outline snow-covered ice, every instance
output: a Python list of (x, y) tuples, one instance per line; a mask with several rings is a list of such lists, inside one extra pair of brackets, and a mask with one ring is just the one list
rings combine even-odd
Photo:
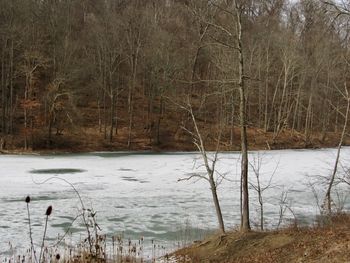
[[(17, 249), (29, 248), (29, 240), (25, 196), (30, 195), (33, 200), (30, 205), (35, 243), (39, 243), (42, 235), (46, 206), (53, 205), (53, 213), (49, 222), (49, 243), (54, 241), (58, 234), (63, 234), (80, 208), (79, 200), (69, 185), (59, 180), (53, 180), (41, 185), (35, 183), (57, 176), (66, 179), (78, 189), (87, 207), (92, 207), (97, 213), (97, 219), (103, 232), (109, 235), (124, 232), (124, 236), (136, 239), (142, 236), (149, 240), (153, 239), (170, 247), (183, 238), (181, 229), (188, 228), (198, 233), (216, 228), (217, 223), (208, 183), (204, 181), (177, 181), (196, 172), (205, 171), (198, 153), (165, 153), (159, 154), (143, 153), (90, 153), (88, 154), (70, 154), (37, 156), (31, 155), (0, 155), (0, 253), (7, 253), (10, 241)], [(261, 176), (264, 184), (269, 180), (271, 174), (276, 170), (272, 183), (274, 187), (264, 192), (266, 225), (270, 227), (277, 226), (279, 215), (279, 200), (283, 189), (288, 192), (288, 204), (301, 222), (312, 222), (317, 212), (317, 207), (313, 192), (308, 183), (314, 175), (330, 175), (336, 153), (336, 149), (321, 149), (319, 150), (288, 150), (261, 152), (262, 160)], [(226, 225), (231, 228), (239, 224), (239, 153), (222, 153), (218, 162), (218, 170), (225, 178), (220, 185), (218, 190)], [(256, 195), (251, 191), (251, 209), (252, 223), (258, 222), (258, 209)], [(83, 225), (78, 221), (73, 226), (72, 240), (78, 240), (85, 237)], [(346, 165), (346, 158), (350, 156), (350, 148), (346, 147), (341, 151)], [(257, 158), (257, 152), (251, 152), (250, 159)], [(350, 210), (350, 202), (346, 201), (345, 208)], [(250, 180), (254, 183), (256, 178), (251, 173)], [(286, 217), (291, 217), (287, 210)]]

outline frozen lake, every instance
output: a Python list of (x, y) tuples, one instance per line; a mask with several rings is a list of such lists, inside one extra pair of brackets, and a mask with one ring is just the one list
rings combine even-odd
[[(44, 216), (48, 204), (53, 206), (53, 212), (49, 222), (49, 242), (53, 243), (58, 234), (63, 234), (78, 212), (80, 205), (76, 195), (68, 185), (58, 180), (52, 180), (42, 185), (34, 183), (56, 176), (66, 179), (78, 189), (87, 207), (93, 207), (97, 214), (97, 219), (103, 234), (112, 235), (123, 232), (126, 238), (138, 239), (142, 236), (147, 240), (153, 240), (170, 248), (183, 239), (184, 231), (195, 239), (197, 235), (216, 228), (217, 222), (208, 183), (204, 181), (177, 181), (196, 172), (202, 173), (204, 169), (197, 153), (188, 153), (136, 154), (130, 153), (91, 153), (87, 154), (72, 154), (36, 156), (30, 155), (0, 155), (0, 252), (4, 254), (9, 253), (9, 242), (19, 250), (29, 247), (26, 204), (24, 200), (27, 195), (32, 196), (31, 211), (34, 239), (35, 243), (39, 243), (43, 232)], [(313, 175), (330, 175), (336, 153), (336, 149), (321, 149), (319, 150), (287, 150), (263, 152), (258, 153), (262, 159), (261, 175), (264, 185), (275, 170), (272, 182), (274, 187), (265, 191), (265, 219), (267, 227), (273, 227), (277, 225), (279, 217), (279, 199), (283, 190), (288, 191), (287, 202), (301, 223), (312, 222), (317, 212), (316, 199), (308, 183)], [(218, 162), (218, 171), (227, 178), (221, 182), (218, 190), (225, 222), (229, 229), (239, 225), (239, 153), (222, 153)], [(84, 228), (79, 220), (73, 224), (71, 242), (85, 237)], [(252, 226), (258, 222), (258, 207), (255, 193), (251, 191), (251, 212)], [(350, 148), (345, 147), (341, 154), (345, 158), (350, 156)], [(250, 154), (251, 160), (257, 160), (257, 151)], [(293, 215), (286, 210), (286, 224)], [(345, 202), (345, 209), (350, 209), (350, 200)], [(255, 176), (251, 173), (250, 180), (255, 184)]]

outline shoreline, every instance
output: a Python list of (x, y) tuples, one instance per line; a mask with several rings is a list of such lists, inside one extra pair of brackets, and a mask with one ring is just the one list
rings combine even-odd
[[(101, 152), (133, 152), (138, 153), (149, 152), (154, 153), (177, 152), (196, 152), (197, 149), (193, 143), (193, 138), (187, 135), (177, 137), (165, 132), (158, 143), (150, 141), (146, 134), (139, 133), (135, 135), (130, 146), (128, 148), (126, 134), (120, 134), (111, 141), (104, 139), (101, 133), (95, 130), (89, 130), (74, 134), (68, 132), (63, 135), (53, 137), (51, 145), (48, 145), (45, 136), (38, 136), (34, 144), (29, 144), (29, 150), (24, 150), (23, 137), (15, 135), (0, 137), (3, 143), (0, 146), (0, 154), (59, 154)], [(250, 151), (263, 150), (308, 149), (333, 148), (338, 146), (340, 135), (339, 133), (328, 132), (325, 137), (319, 133), (315, 133), (306, 141), (302, 134), (286, 130), (279, 134), (278, 138), (274, 138), (273, 133), (261, 131), (255, 128), (248, 128), (248, 148)], [(233, 141), (229, 142), (227, 138), (224, 140), (220, 141), (220, 152), (240, 152), (240, 137), (237, 130)], [(205, 137), (205, 147), (207, 151), (216, 151), (218, 143), (210, 134)], [(343, 145), (350, 145), (350, 136), (346, 136)]]
[[(199, 153), (199, 151), (193, 150), (90, 150), (92, 151), (86, 150), (70, 150), (72, 151), (64, 150), (59, 150), (35, 150), (34, 151), (30, 150), (24, 151), (26, 150), (0, 150), (0, 155), (33, 155), (37, 156), (46, 155), (59, 155), (82, 154), (104, 154), (121, 153), (136, 154), (134, 155), (143, 154), (192, 154)], [(313, 150), (332, 149), (336, 149), (338, 145), (331, 146), (327, 146), (311, 147), (305, 147), (277, 148), (272, 149), (254, 148), (249, 150), (249, 152), (265, 151), (269, 151), (300, 150)], [(218, 153), (239, 153), (241, 150), (223, 150)], [(350, 147), (350, 144), (345, 144), (341, 147)], [(211, 149), (206, 152), (213, 152)]]

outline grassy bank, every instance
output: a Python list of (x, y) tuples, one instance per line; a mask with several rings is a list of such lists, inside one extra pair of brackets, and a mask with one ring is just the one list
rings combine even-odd
[(299, 228), (295, 226), (286, 229), (275, 231), (241, 233), (236, 231), (230, 232), (225, 235), (213, 235), (204, 240), (189, 247), (177, 251), (174, 255), (178, 262), (212, 262), (229, 263), (238, 262), (242, 263), (255, 262), (273, 263), (284, 262), (350, 262), (350, 215), (339, 215), (334, 217), (324, 224), (306, 228)]

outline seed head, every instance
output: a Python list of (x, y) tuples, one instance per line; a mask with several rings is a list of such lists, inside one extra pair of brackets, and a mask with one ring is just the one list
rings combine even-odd
[(26, 204), (27, 203), (30, 203), (31, 199), (30, 196), (27, 196), (25, 199)]
[(59, 260), (60, 258), (60, 254), (56, 254), (56, 260)]
[(50, 216), (52, 212), (52, 206), (49, 206), (46, 211), (46, 216)]

